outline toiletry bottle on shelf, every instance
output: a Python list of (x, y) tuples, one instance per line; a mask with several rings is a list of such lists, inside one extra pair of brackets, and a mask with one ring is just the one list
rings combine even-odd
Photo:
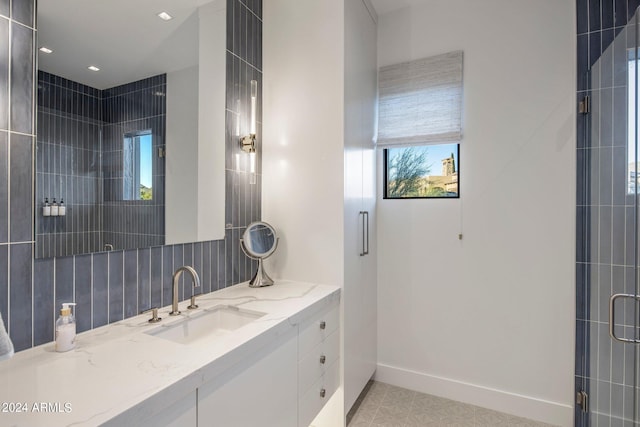
[(63, 303), (60, 311), (60, 315), (55, 324), (55, 350), (58, 352), (65, 352), (75, 348), (76, 328), (76, 322), (71, 310), (70, 306), (75, 306), (75, 303)]
[(45, 198), (45, 199), (42, 211), (43, 216), (47, 217), (51, 215), (51, 210), (48, 199), (49, 198)]
[(58, 215), (61, 216), (65, 216), (66, 214), (66, 207), (64, 204), (64, 202), (62, 198), (58, 206)]
[(50, 209), (50, 215), (53, 216), (58, 216), (59, 214), (59, 210), (58, 205), (55, 198), (53, 198), (52, 203)]

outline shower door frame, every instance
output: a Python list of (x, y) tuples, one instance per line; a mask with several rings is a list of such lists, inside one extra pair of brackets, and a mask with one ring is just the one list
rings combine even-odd
[[(577, 192), (576, 307), (576, 391), (575, 426), (639, 426), (638, 368), (639, 364), (638, 305), (639, 293), (638, 282), (638, 185), (632, 193), (628, 193), (629, 142), (634, 146), (633, 163), (638, 165), (638, 75), (639, 15), (637, 11), (626, 25), (615, 30), (615, 37), (608, 46), (602, 46), (597, 58), (591, 56), (585, 79), (585, 92), (578, 91)], [(629, 61), (633, 61), (634, 69), (630, 75)]]

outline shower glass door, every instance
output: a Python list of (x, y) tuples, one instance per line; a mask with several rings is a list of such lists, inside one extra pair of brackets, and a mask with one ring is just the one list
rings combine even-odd
[(591, 48), (591, 66), (587, 78), (589, 87), (587, 99), (580, 97), (577, 161), (578, 173), (577, 214), (577, 276), (576, 395), (575, 426), (640, 426), (638, 382), (639, 350), (638, 316), (640, 307), (638, 281), (638, 192), (637, 177), (638, 149), (638, 12), (625, 27), (612, 30), (608, 43), (602, 31), (602, 48), (597, 56)]

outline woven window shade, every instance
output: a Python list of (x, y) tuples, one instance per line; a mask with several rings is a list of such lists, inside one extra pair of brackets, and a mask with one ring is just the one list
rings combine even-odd
[(462, 79), (463, 63), (463, 51), (456, 51), (436, 56), (384, 67), (379, 70), (379, 102), (378, 135), (377, 144), (382, 147), (432, 144), (445, 142), (460, 141), (462, 136), (461, 119), (463, 83)]

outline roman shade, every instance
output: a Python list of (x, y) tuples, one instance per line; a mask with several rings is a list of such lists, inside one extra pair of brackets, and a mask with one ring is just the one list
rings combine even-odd
[(435, 56), (383, 67), (379, 71), (378, 146), (387, 147), (433, 144), (460, 141), (462, 136), (461, 119), (463, 84), (463, 51), (456, 51)]

